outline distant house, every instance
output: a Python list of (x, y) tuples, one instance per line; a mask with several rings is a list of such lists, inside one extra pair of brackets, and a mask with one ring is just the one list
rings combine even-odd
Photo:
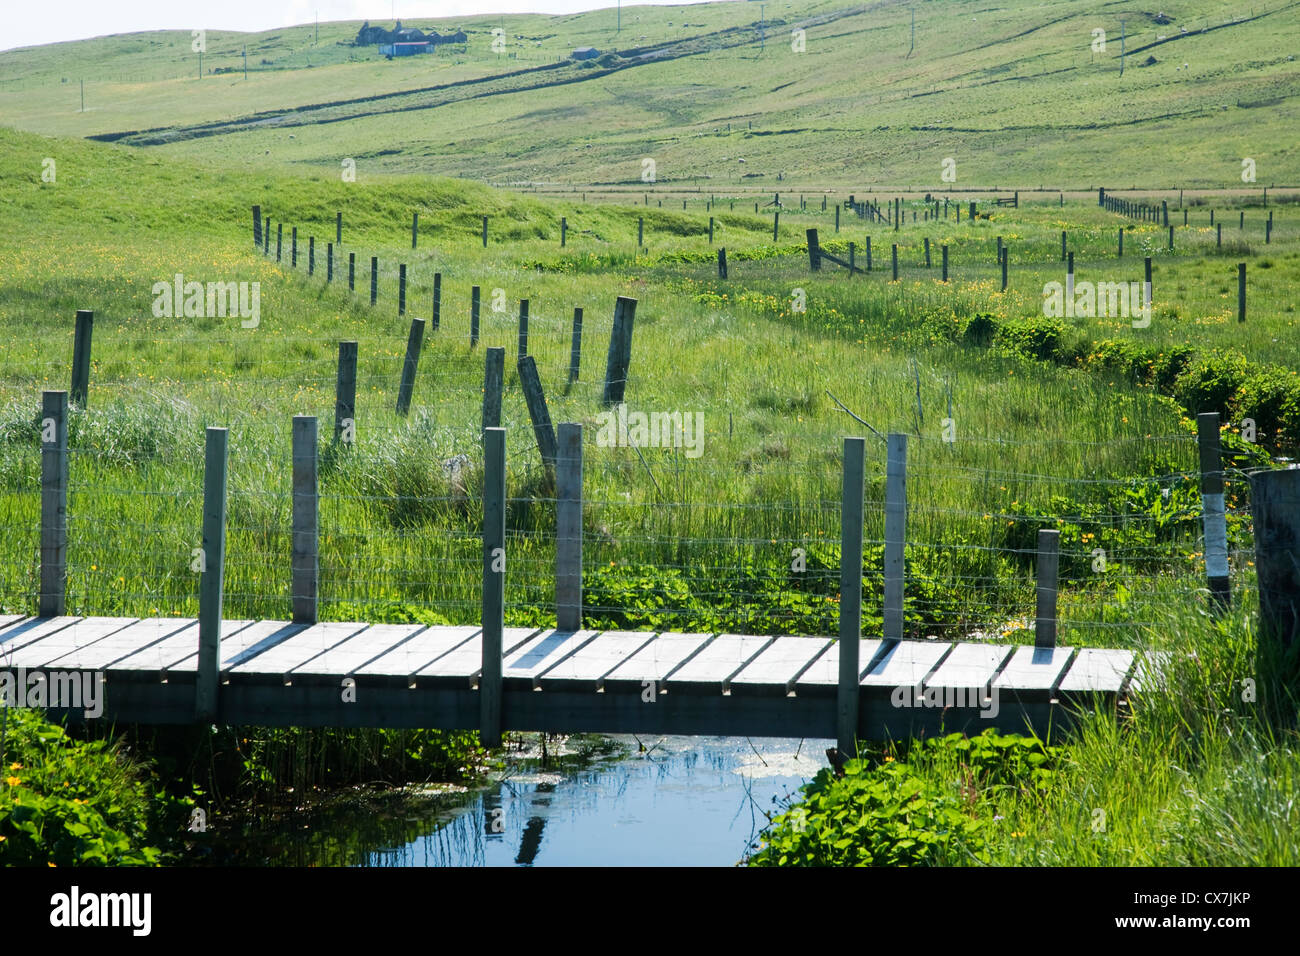
[(585, 46), (574, 49), (570, 57), (575, 60), (589, 60), (597, 58), (600, 55), (598, 50), (589, 46)]
[(415, 55), (430, 52), (430, 44), (426, 41), (423, 42), (400, 42), (389, 44), (380, 44), (379, 49), (380, 55), (391, 57)]
[[(372, 27), (367, 21), (359, 31), (354, 41), (355, 46), (378, 45), (380, 54), (386, 56), (399, 56), (433, 52), (433, 48), (442, 44), (467, 42), (467, 35), (460, 29), (453, 34), (441, 35), (433, 31), (426, 33), (417, 28), (403, 28), (401, 22), (397, 21), (394, 29), (390, 31), (380, 27)], [(403, 45), (412, 45), (424, 47), (421, 49), (396, 50)]]

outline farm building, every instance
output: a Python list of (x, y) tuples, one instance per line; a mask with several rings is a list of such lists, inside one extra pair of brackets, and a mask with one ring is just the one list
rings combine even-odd
[(585, 46), (574, 49), (571, 55), (572, 59), (579, 60), (587, 60), (594, 59), (599, 56), (599, 50), (589, 46)]
[(405, 56), (428, 53), (431, 45), (427, 42), (401, 42), (379, 45), (379, 55), (390, 57)]

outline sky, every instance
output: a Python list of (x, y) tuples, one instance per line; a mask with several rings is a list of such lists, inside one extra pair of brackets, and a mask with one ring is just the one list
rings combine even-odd
[[(0, 50), (121, 33), (167, 29), (261, 31), (320, 20), (367, 20), (386, 23), (396, 18), (409, 20), (500, 13), (570, 13), (616, 6), (617, 0), (223, 0), (219, 3), (170, 0), (5, 0), (0, 17)], [(637, 0), (638, 5), (666, 5), (700, 2), (704, 0)]]

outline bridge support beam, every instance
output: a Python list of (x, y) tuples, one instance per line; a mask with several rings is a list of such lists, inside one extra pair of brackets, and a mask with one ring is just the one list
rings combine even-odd
[(582, 425), (578, 423), (561, 423), (558, 427), (556, 557), (556, 601), (557, 629), (561, 631), (578, 631), (582, 625), (582, 577), (583, 555), (582, 494), (583, 461), (582, 450)]

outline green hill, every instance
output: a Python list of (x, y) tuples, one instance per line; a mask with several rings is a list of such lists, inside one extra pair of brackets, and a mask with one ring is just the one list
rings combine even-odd
[[(1294, 60), (1294, 38), (1300, 31), (1300, 2), (1278, 2), (1230, 11), (1216, 2), (1169, 0), (1160, 12), (1133, 11), (1124, 5), (1011, 0), (992, 9), (980, 0), (855, 4), (818, 0), (810, 3), (768, 3), (763, 23), (754, 2), (624, 9), (619, 33), (613, 9), (570, 16), (485, 16), (406, 23), (444, 33), (463, 28), (469, 39), (431, 55), (385, 60), (373, 46), (352, 46), (360, 23), (309, 25), (256, 34), (208, 33), (201, 77), (190, 34), (170, 32), (125, 35), (0, 53), (0, 114), (18, 128), (66, 136), (90, 136), (243, 165), (294, 163), (336, 172), (343, 158), (355, 159), (359, 177), (381, 172), (421, 172), (507, 183), (641, 186), (642, 159), (655, 158), (658, 184), (728, 190), (868, 186), (936, 188), (1143, 186), (1241, 187), (1242, 158), (1254, 158), (1260, 184), (1300, 183), (1300, 158), (1288, 134), (1300, 121), (1300, 67)], [(606, 55), (579, 64), (568, 55), (585, 44)], [(939, 179), (944, 158), (956, 160), (956, 184)], [(1095, 30), (1105, 30), (1105, 50), (1093, 51)]]

